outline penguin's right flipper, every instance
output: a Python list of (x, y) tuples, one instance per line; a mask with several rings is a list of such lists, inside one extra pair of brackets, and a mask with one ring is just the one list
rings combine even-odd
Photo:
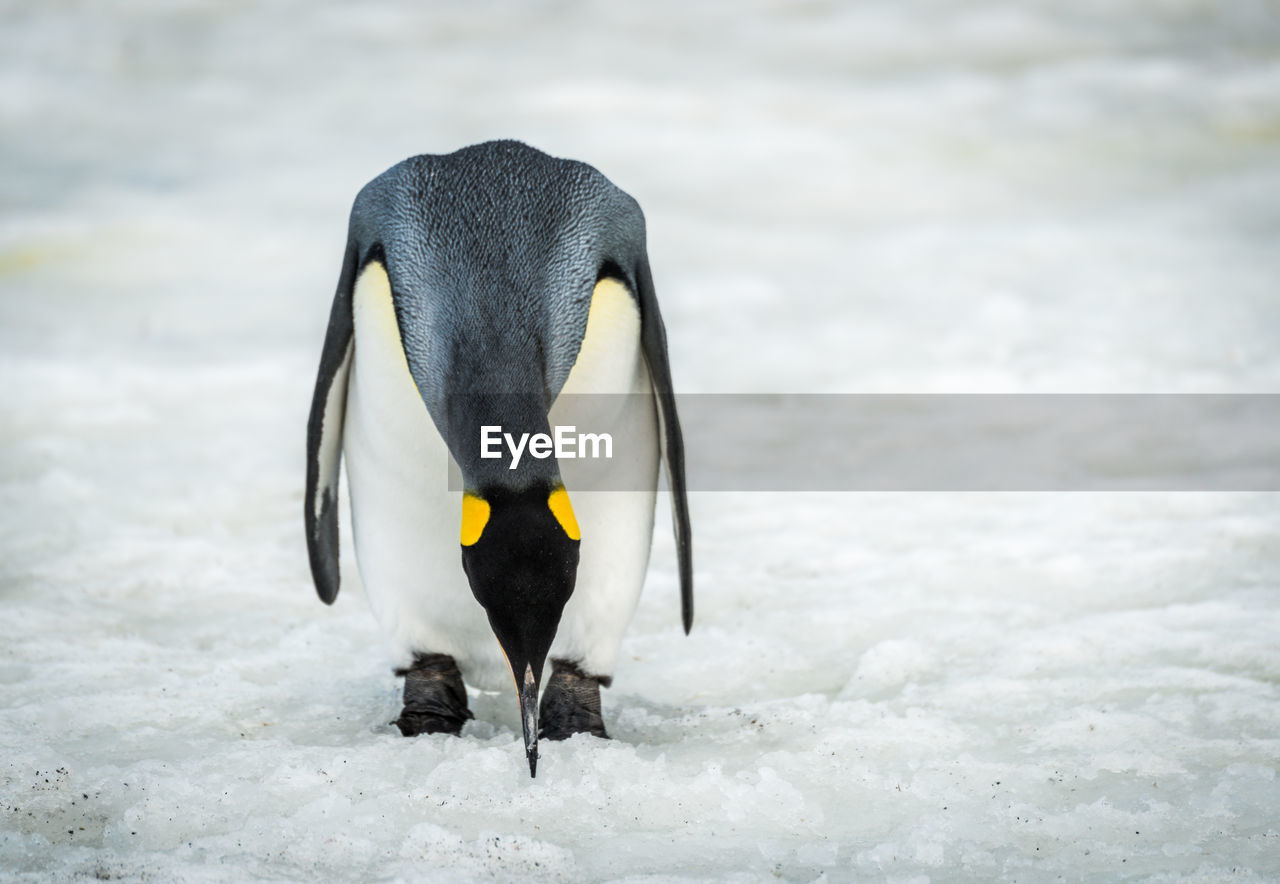
[(354, 243), (349, 243), (346, 252), (331, 311), (320, 362), (307, 430), (307, 464), (304, 518), (311, 572), (318, 595), (328, 605), (335, 601), (340, 585), (337, 499), (348, 376), (353, 352), (353, 329), (352, 296), (358, 266), (358, 254)]
[(694, 609), (691, 528), (687, 502), (683, 440), (676, 405), (668, 357), (666, 337), (647, 256), (642, 256), (637, 263), (636, 272), (641, 318), (641, 343), (652, 381), (659, 410), (661, 442), (672, 500), (673, 520), (680, 576), (683, 628), (687, 635), (692, 627)]

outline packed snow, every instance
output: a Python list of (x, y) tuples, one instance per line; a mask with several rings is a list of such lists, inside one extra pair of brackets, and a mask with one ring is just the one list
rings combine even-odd
[(314, 598), (301, 527), (304, 425), (351, 199), (366, 180), (406, 156), (504, 136), (595, 164), (643, 205), (677, 386), (696, 393), (1280, 393), (1280, 13), (1270, 2), (927, 0), (789, 4), (339, 3), (145, 3), (4, 5), (0, 21), (0, 879), (753, 880), (1147, 878), (1268, 880), (1280, 875), (1280, 499), (1270, 493), (700, 493), (693, 497), (697, 604), (693, 634), (684, 637), (665, 500), (644, 595), (604, 709), (613, 739), (544, 744), (536, 781), (528, 778), (513, 692), (470, 696), (476, 717), (459, 738), (398, 736), (399, 689), (344, 538), (344, 588), (333, 609)]

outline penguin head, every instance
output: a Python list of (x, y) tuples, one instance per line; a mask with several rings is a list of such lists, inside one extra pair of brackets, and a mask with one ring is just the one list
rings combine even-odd
[(579, 556), (580, 534), (567, 492), (562, 486), (540, 483), (520, 489), (493, 486), (463, 494), (461, 528), (462, 564), (474, 595), (486, 612), (493, 631), (509, 663), (517, 689), (526, 748), (531, 774), (536, 774), (537, 746), (537, 701), (542, 671), (565, 605), (574, 591)]

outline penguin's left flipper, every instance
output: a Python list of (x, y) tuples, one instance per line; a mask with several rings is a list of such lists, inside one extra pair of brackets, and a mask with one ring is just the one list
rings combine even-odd
[(666, 462), (680, 577), (683, 627), (686, 634), (690, 632), (694, 613), (691, 527), (687, 501), (683, 439), (678, 416), (668, 357), (665, 329), (658, 306), (656, 294), (647, 257), (642, 256), (636, 265), (637, 291), (641, 317), (641, 343), (658, 405), (663, 458)]
[(348, 378), (353, 349), (352, 295), (358, 268), (358, 251), (352, 242), (347, 248), (330, 315), (308, 422), (306, 488), (304, 502), (304, 520), (311, 572), (318, 595), (328, 605), (335, 601), (340, 585), (337, 501)]
[(539, 710), (539, 738), (554, 741), (564, 740), (578, 733), (588, 733), (601, 738), (608, 738), (602, 719), (600, 693), (602, 679), (584, 674), (575, 664), (564, 660), (551, 660), (553, 671), (544, 690)]

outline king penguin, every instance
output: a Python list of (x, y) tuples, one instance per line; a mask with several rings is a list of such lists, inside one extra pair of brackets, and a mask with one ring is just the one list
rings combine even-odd
[[(332, 605), (340, 586), (337, 501), (340, 464), (345, 458), (357, 563), (369, 601), (404, 679), (404, 709), (396, 723), (403, 734), (458, 733), (470, 715), (465, 684), (492, 691), (514, 680), (530, 774), (535, 777), (539, 737), (555, 740), (583, 732), (606, 737), (598, 689), (610, 685), (623, 635), (642, 589), (651, 544), (659, 465), (665, 462), (672, 504), (685, 633), (693, 623), (692, 554), (682, 440), (661, 316), (646, 252), (644, 218), (638, 203), (587, 163), (555, 158), (517, 141), (494, 141), (446, 154), (413, 156), (376, 177), (359, 192), (351, 210), (345, 255), (329, 318), (308, 424), (305, 524), (311, 571), (320, 600)], [(517, 439), (559, 438), (554, 427), (586, 426), (619, 449), (590, 468), (531, 446), (523, 457), (482, 444), (486, 433)]]

